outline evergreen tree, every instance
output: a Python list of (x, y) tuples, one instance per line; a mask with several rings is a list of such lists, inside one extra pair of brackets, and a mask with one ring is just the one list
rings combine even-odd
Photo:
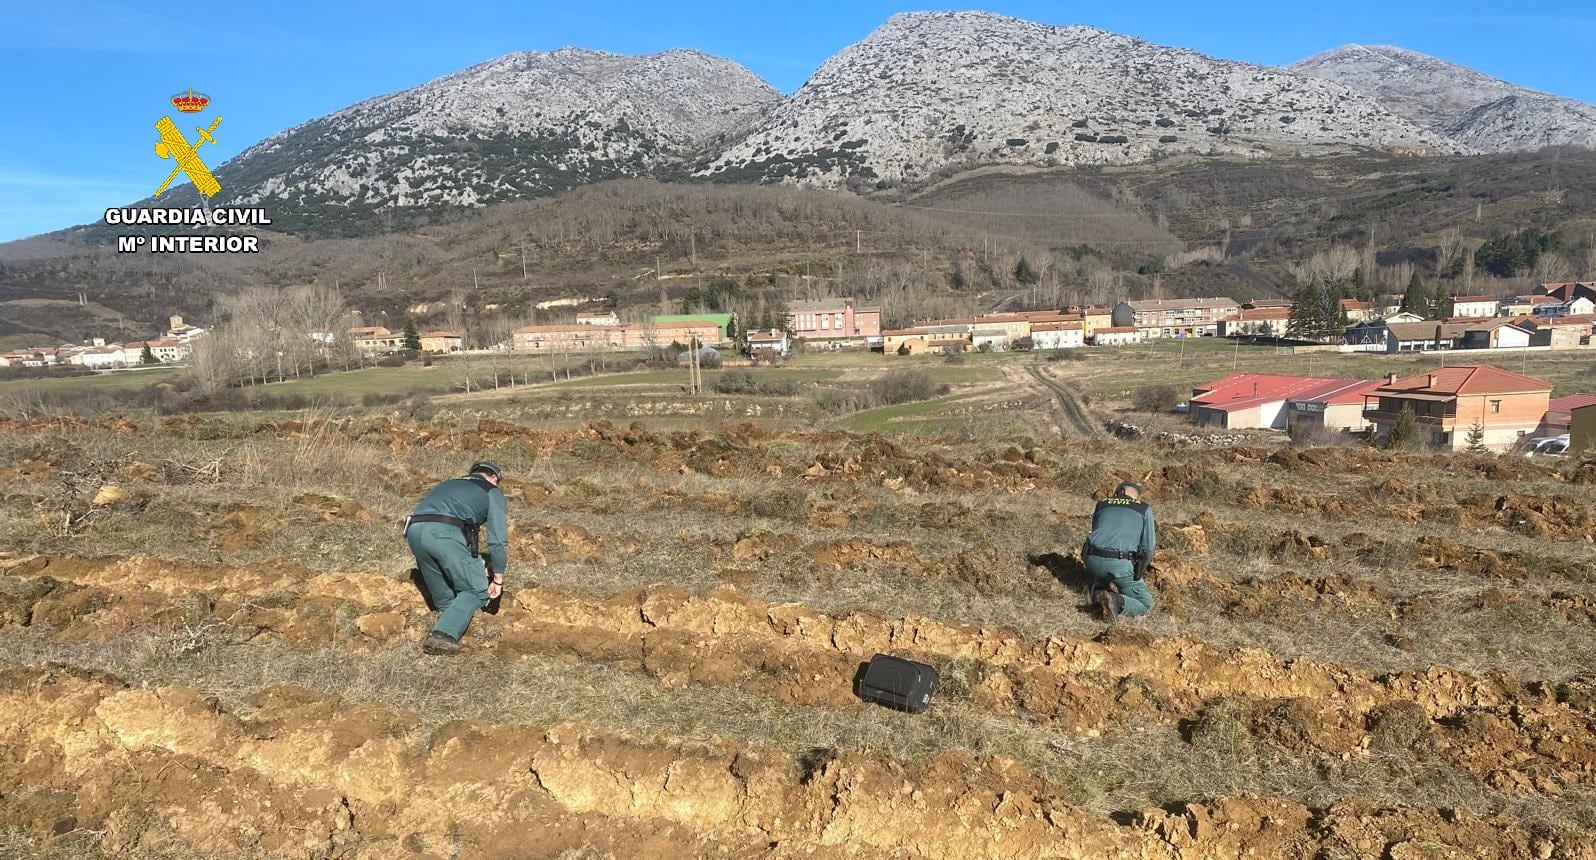
[(1407, 448), (1416, 446), (1419, 441), (1419, 429), (1415, 414), (1411, 408), (1403, 408), (1398, 414), (1387, 434), (1387, 445), (1391, 448)]
[(403, 329), (403, 345), (405, 349), (420, 351), (421, 345), (418, 331), (413, 320), (407, 320)]
[(1432, 301), (1420, 275), (1415, 271), (1409, 281), (1401, 301), (1400, 310), (1429, 318), (1429, 313), (1432, 309)]
[(1020, 283), (1029, 285), (1034, 284), (1039, 280), (1039, 276), (1025, 257), (1021, 256), (1014, 270), (1014, 276), (1016, 281)]
[(1476, 420), (1468, 432), (1466, 439), (1466, 449), (1469, 454), (1482, 455), (1489, 454), (1490, 450), (1484, 443), (1484, 429), (1482, 423)]
[(142, 348), (140, 356), (140, 363), (144, 365), (152, 365), (158, 363), (158, 359), (154, 355), (152, 349), (147, 341)]
[(1322, 288), (1317, 280), (1310, 280), (1302, 285), (1294, 296), (1287, 327), (1287, 331), (1291, 336), (1304, 339), (1319, 339), (1327, 334), (1331, 326), (1327, 303), (1328, 292)]
[(1341, 334), (1352, 323), (1343, 303), (1346, 298), (1345, 292), (1339, 283), (1326, 293), (1325, 317), (1327, 321), (1326, 335)]

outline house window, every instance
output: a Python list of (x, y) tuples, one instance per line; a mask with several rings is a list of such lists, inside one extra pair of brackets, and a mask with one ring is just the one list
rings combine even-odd
[(820, 328), (827, 331), (830, 327), (830, 318), (826, 315), (822, 314), (820, 317)]
[(1501, 400), (1490, 400), (1491, 413), (1500, 413), (1502, 402)]

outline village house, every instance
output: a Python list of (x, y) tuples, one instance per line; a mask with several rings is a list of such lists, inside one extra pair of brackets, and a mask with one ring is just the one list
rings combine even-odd
[(1596, 394), (1575, 394), (1550, 400), (1544, 417), (1541, 424), (1535, 431), (1534, 436), (1554, 436), (1572, 432), (1573, 414), (1577, 409), (1596, 404)]
[(1376, 307), (1374, 303), (1355, 299), (1342, 299), (1340, 305), (1350, 324), (1357, 324), (1371, 321), (1380, 317), (1380, 309)]
[(1143, 331), (1133, 326), (1110, 326), (1097, 329), (1091, 339), (1094, 346), (1119, 346), (1140, 343), (1144, 340)]
[(1465, 324), (1459, 347), (1463, 349), (1489, 349), (1522, 348), (1530, 346), (1535, 331), (1532, 327), (1512, 319), (1499, 318), (1488, 321)]
[(1493, 317), (1498, 314), (1501, 303), (1496, 297), (1486, 296), (1455, 296), (1450, 298), (1451, 317), (1474, 318)]
[(185, 344), (205, 334), (206, 329), (184, 323), (183, 317), (179, 315), (171, 315), (169, 319), (169, 328), (165, 334), (165, 339), (178, 341)]
[(1457, 348), (1467, 326), (1463, 323), (1432, 321), (1398, 321), (1394, 318), (1383, 320), (1377, 320), (1348, 328), (1342, 341), (1350, 350), (1393, 353), (1404, 352), (1417, 352)]
[(1036, 350), (1051, 350), (1083, 347), (1085, 343), (1084, 322), (1080, 320), (1062, 320), (1064, 321), (1033, 322), (1031, 332), (1032, 348)]
[(638, 351), (667, 347), (674, 343), (686, 345), (695, 339), (702, 345), (714, 346), (726, 343), (725, 330), (718, 321), (711, 319), (689, 319), (680, 321), (640, 323), (617, 326), (565, 324), (533, 325), (518, 328), (512, 335), (511, 346), (514, 351), (538, 353), (576, 353), (622, 351)]
[(1544, 304), (1538, 307), (1535, 315), (1545, 318), (1553, 318), (1575, 316), (1586, 316), (1596, 313), (1596, 302), (1583, 295), (1578, 295), (1566, 300)]
[(784, 357), (788, 355), (790, 344), (788, 334), (782, 329), (752, 330), (748, 336), (748, 352), (751, 357), (762, 358)]
[(916, 355), (946, 351), (954, 340), (961, 344), (957, 351), (961, 352), (970, 347), (969, 326), (961, 323), (922, 325), (907, 329), (883, 332), (883, 351), (889, 355), (899, 354)]
[(382, 326), (368, 326), (348, 329), (346, 334), (358, 350), (372, 354), (398, 351), (404, 347), (404, 337), (402, 332), (393, 332)]
[(1115, 307), (1112, 313), (1113, 327), (1131, 326), (1140, 330), (1147, 339), (1181, 336), (1217, 336), (1220, 321), (1235, 314), (1241, 308), (1234, 300), (1222, 297), (1208, 298), (1158, 299), (1122, 302)]
[(117, 345), (107, 346), (101, 341), (99, 345), (79, 349), (75, 351), (67, 358), (66, 362), (72, 365), (93, 369), (106, 369), (126, 366), (124, 359), (122, 346)]
[(1550, 296), (1541, 294), (1521, 295), (1502, 301), (1499, 307), (1498, 315), (1509, 317), (1537, 315), (1539, 307), (1558, 303), (1558, 300)]
[(719, 330), (719, 334), (697, 334), (701, 343), (711, 346), (720, 346), (732, 341), (732, 332), (737, 320), (735, 313), (715, 313), (706, 312), (694, 314), (664, 314), (647, 316), (643, 324), (663, 328), (688, 324), (699, 326), (706, 321), (715, 324)]
[(1484, 446), (1497, 451), (1507, 451), (1539, 426), (1548, 410), (1552, 383), (1486, 365), (1467, 365), (1446, 367), (1402, 378), (1390, 373), (1385, 382), (1365, 395), (1364, 417), (1374, 425), (1377, 438), (1384, 439), (1402, 411), (1411, 411), (1417, 423), (1423, 443), (1451, 451), (1466, 448), (1468, 432), (1477, 425), (1482, 429)]
[(1226, 377), (1196, 388), (1189, 402), (1189, 416), (1195, 423), (1226, 429), (1287, 429), (1292, 421), (1334, 430), (1355, 431), (1368, 426), (1363, 416), (1364, 394), (1378, 386), (1379, 381), (1241, 373)]
[(851, 296), (813, 301), (793, 302), (788, 305), (789, 327), (796, 337), (803, 339), (806, 344), (821, 348), (838, 348), (850, 346), (877, 346), (882, 344), (881, 308), (860, 306)]
[(1010, 342), (1009, 335), (1006, 330), (999, 328), (976, 328), (971, 333), (971, 341), (977, 351), (990, 351), (999, 352), (1007, 350)]
[(1557, 302), (1565, 302), (1582, 297), (1596, 302), (1596, 281), (1589, 282), (1574, 282), (1546, 283), (1539, 285), (1540, 294), (1548, 297)]
[(1244, 310), (1254, 310), (1284, 308), (1289, 309), (1293, 304), (1293, 300), (1282, 298), (1265, 298), (1263, 299), (1253, 299), (1242, 303), (1241, 308)]
[(1113, 327), (1113, 308), (1105, 306), (1072, 306), (1066, 310), (1071, 315), (1079, 316), (1083, 324), (1083, 335), (1086, 339), (1090, 340), (1099, 328)]
[(602, 325), (619, 326), (621, 321), (615, 311), (609, 311), (582, 313), (576, 316), (576, 323), (580, 325)]
[(1290, 318), (1290, 307), (1266, 307), (1253, 309), (1241, 308), (1218, 323), (1218, 335), (1222, 337), (1232, 337), (1244, 335), (1257, 336), (1280, 336), (1286, 333)]
[(420, 333), (419, 338), (420, 347), (423, 352), (439, 354), (457, 352), (463, 350), (463, 337), (455, 332), (444, 330), (436, 330)]
[(175, 340), (131, 341), (121, 347), (123, 364), (130, 367), (142, 365), (144, 346), (148, 344), (152, 357), (162, 363), (171, 363), (186, 359), (192, 352), (193, 347)]

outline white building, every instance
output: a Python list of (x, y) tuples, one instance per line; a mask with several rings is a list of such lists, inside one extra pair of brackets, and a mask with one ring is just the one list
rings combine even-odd
[(126, 366), (122, 347), (101, 345), (85, 348), (75, 352), (66, 360), (70, 364), (92, 369), (105, 369)]
[(1480, 318), (1496, 316), (1502, 304), (1497, 298), (1489, 296), (1456, 296), (1451, 299), (1452, 307), (1451, 316), (1455, 318)]
[(1033, 323), (1031, 336), (1034, 350), (1049, 350), (1080, 347), (1084, 346), (1084, 323), (1079, 321), (1065, 321), (1063, 322), (1053, 322)]
[(789, 353), (790, 343), (787, 333), (780, 329), (769, 329), (767, 330), (753, 330), (748, 336), (748, 351), (750, 355), (755, 357), (766, 356), (784, 357)]
[(598, 325), (619, 326), (621, 321), (614, 310), (598, 313), (577, 314), (576, 323), (580, 325)]
[(976, 350), (984, 350), (996, 352), (1006, 351), (1009, 343), (1008, 331), (1003, 329), (977, 329), (972, 332), (972, 342)]
[(1542, 305), (1536, 310), (1536, 315), (1547, 319), (1561, 317), (1589, 315), (1596, 311), (1596, 303), (1584, 296), (1578, 296), (1567, 301)]
[(1094, 333), (1093, 344), (1097, 346), (1117, 346), (1141, 343), (1144, 339), (1142, 330), (1134, 326), (1112, 326), (1097, 328)]
[(145, 342), (131, 342), (121, 347), (125, 366), (134, 367), (143, 363), (143, 349), (147, 343), (153, 358), (162, 363), (171, 363), (186, 359), (193, 352), (190, 345), (174, 340), (153, 340)]
[(172, 315), (169, 319), (169, 328), (164, 337), (168, 340), (175, 340), (181, 343), (186, 343), (204, 335), (206, 330), (200, 327), (185, 324), (183, 318), (179, 315)]

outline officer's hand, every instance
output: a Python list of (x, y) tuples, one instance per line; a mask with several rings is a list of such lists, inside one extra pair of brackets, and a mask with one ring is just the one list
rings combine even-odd
[(501, 574), (494, 573), (491, 578), (487, 591), (489, 599), (493, 599), (499, 597), (502, 593), (503, 578)]

